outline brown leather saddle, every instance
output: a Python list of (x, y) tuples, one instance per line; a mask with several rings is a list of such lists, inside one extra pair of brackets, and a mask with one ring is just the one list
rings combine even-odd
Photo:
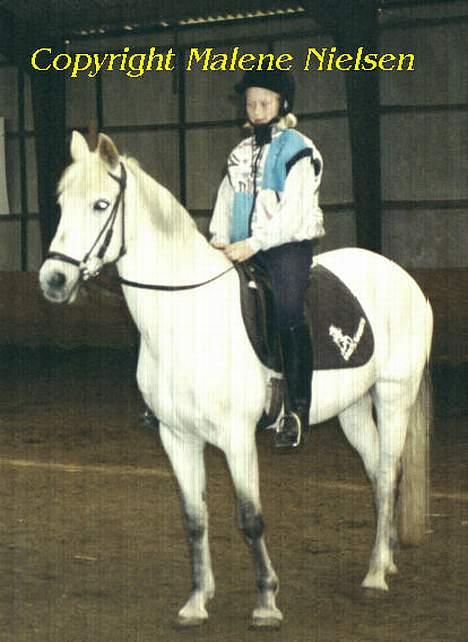
[(274, 297), (270, 279), (266, 271), (252, 262), (247, 261), (240, 263), (236, 263), (235, 267), (239, 275), (240, 287), (241, 306), (244, 323), (250, 341), (260, 361), (267, 367), (281, 373), (282, 367), (281, 351), (276, 321)]

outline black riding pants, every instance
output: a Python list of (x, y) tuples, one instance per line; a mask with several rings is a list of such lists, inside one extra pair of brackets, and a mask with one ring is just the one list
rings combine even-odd
[(292, 242), (264, 251), (257, 252), (253, 260), (268, 272), (272, 283), (278, 328), (281, 335), (290, 328), (304, 323), (304, 296), (308, 281), (309, 273), (313, 255), (313, 242), (309, 240), (298, 242)]

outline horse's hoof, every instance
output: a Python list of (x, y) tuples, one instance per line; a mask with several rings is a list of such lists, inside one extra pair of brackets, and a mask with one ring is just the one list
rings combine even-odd
[(201, 626), (206, 623), (207, 619), (206, 617), (200, 617), (196, 616), (188, 617), (184, 617), (179, 615), (176, 620), (175, 623), (176, 628), (183, 629), (193, 628)]
[(387, 599), (388, 595), (388, 590), (383, 590), (374, 588), (366, 587), (362, 587), (362, 591), (361, 595), (365, 601), (371, 601), (382, 600)]
[(254, 629), (256, 630), (260, 629), (265, 630), (276, 630), (280, 629), (282, 620), (279, 618), (273, 616), (269, 617), (253, 617), (251, 621), (250, 629)]
[(392, 563), (388, 565), (386, 571), (389, 575), (396, 575), (398, 574), (398, 570), (397, 566), (393, 563)]
[(366, 590), (373, 591), (377, 593), (384, 593), (388, 592), (389, 588), (384, 576), (384, 574), (381, 573), (377, 574), (368, 574), (361, 584), (361, 587)]
[(252, 617), (250, 629), (253, 629), (276, 630), (280, 628), (283, 616), (280, 610), (276, 608), (269, 609), (260, 607), (254, 610)]

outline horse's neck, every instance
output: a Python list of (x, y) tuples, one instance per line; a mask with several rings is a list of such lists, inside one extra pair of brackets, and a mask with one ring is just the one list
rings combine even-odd
[[(133, 193), (129, 193), (126, 218), (129, 233), (126, 254), (118, 263), (118, 271), (122, 278), (144, 284), (172, 286), (189, 285), (203, 282), (216, 276), (229, 267), (229, 262), (221, 251), (212, 248), (196, 227), (185, 209), (163, 188), (144, 174), (136, 182)], [(127, 302), (141, 332), (143, 332), (147, 324), (153, 322), (156, 311), (153, 305), (148, 306), (147, 301), (154, 302), (156, 293), (150, 290), (126, 287), (125, 292)], [(178, 297), (179, 293), (174, 293), (170, 296)]]
[(122, 277), (132, 280), (169, 285), (176, 285), (205, 280), (227, 265), (227, 260), (220, 252), (213, 249), (197, 229), (193, 221), (183, 206), (163, 187), (141, 170), (136, 170), (134, 177), (133, 193), (129, 193), (126, 220), (129, 231), (126, 256), (120, 261), (119, 268)]
[(122, 277), (132, 280), (170, 285), (177, 285), (181, 279), (186, 280), (203, 273), (206, 262), (213, 258), (205, 240), (194, 230), (187, 229), (185, 225), (178, 226), (177, 232), (173, 230), (169, 233), (165, 232), (161, 233), (151, 222), (145, 221), (140, 210), (138, 224), (127, 244), (126, 254), (119, 263), (119, 271)]

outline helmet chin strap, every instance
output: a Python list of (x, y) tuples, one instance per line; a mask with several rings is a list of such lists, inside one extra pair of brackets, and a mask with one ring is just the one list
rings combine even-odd
[(251, 123), (253, 127), (255, 139), (256, 146), (262, 146), (271, 142), (272, 138), (272, 126), (278, 122), (281, 117), (277, 116), (268, 122), (268, 123), (260, 125), (255, 125)]

